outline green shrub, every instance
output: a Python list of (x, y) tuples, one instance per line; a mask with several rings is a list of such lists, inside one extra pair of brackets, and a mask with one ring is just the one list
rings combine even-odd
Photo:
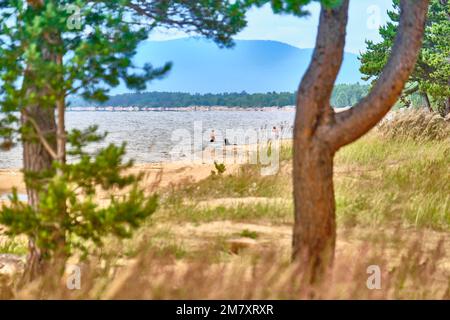
[(221, 175), (226, 171), (226, 167), (224, 163), (219, 163), (215, 161), (214, 162), (215, 170), (217, 171), (212, 171), (215, 175), (216, 173), (220, 175)]
[(0, 211), (0, 224), (5, 225), (9, 235), (25, 235), (34, 241), (40, 252), (43, 259), (51, 259), (55, 254), (67, 256), (77, 249), (86, 254), (91, 243), (101, 247), (105, 236), (114, 235), (120, 238), (129, 237), (135, 228), (156, 210), (158, 201), (156, 195), (147, 196), (138, 184), (141, 176), (125, 173), (133, 165), (131, 161), (124, 163), (125, 145), (119, 147), (112, 144), (100, 150), (94, 155), (85, 152), (84, 148), (89, 142), (102, 140), (104, 136), (96, 134), (96, 126), (83, 132), (76, 130), (69, 135), (68, 140), (71, 147), (67, 153), (78, 160), (71, 163), (63, 164), (55, 163), (52, 171), (35, 174), (25, 173), (25, 179), (40, 193), (39, 202), (35, 207), (20, 200), (16, 190), (11, 194), (9, 205), (3, 205)]
[(239, 234), (241, 237), (253, 239), (257, 239), (258, 237), (258, 233), (255, 231), (251, 231), (247, 229), (245, 229)]

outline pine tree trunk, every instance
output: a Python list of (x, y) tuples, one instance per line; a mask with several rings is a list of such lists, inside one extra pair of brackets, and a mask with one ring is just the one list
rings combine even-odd
[(294, 179), (295, 223), (293, 239), (293, 259), (301, 264), (303, 280), (307, 283), (319, 283), (331, 265), (333, 261), (336, 238), (335, 211), (335, 205), (333, 183), (333, 155), (327, 145), (317, 141), (308, 142), (304, 141), (298, 141), (295, 146), (294, 165)]
[(335, 114), (330, 104), (331, 94), (343, 60), (349, 1), (344, 0), (340, 6), (334, 9), (328, 9), (322, 8), (315, 50), (309, 67), (300, 85), (297, 96), (297, 109), (295, 121), (294, 141), (293, 178), (295, 213), (295, 223), (293, 233), (293, 248), (292, 257), (302, 268), (302, 282), (307, 285), (321, 283), (333, 261), (336, 237), (334, 192), (333, 187), (333, 161), (334, 151), (325, 139), (325, 132), (321, 129), (330, 125)]
[(333, 183), (333, 158), (338, 149), (356, 140), (373, 128), (387, 113), (399, 98), (416, 62), (422, 41), (428, 5), (428, 1), (401, 0), (401, 11), (399, 28), (391, 55), (379, 79), (367, 97), (359, 102), (354, 108), (335, 114), (330, 105), (330, 101), (335, 81), (342, 65), (348, 12), (349, 0), (342, 0), (341, 4), (331, 9), (322, 6), (315, 48), (311, 63), (301, 82), (297, 95), (294, 142), (293, 176), (295, 211), (295, 222), (293, 234), (293, 260), (299, 262), (302, 268), (303, 284), (311, 285), (321, 284), (333, 262), (336, 239), (335, 206)]
[[(37, 188), (35, 179), (30, 179), (26, 176), (51, 170), (57, 148), (57, 128), (55, 116), (55, 106), (40, 105), (36, 100), (23, 108), (21, 114), (21, 126), (29, 128), (22, 136), (23, 144), (23, 168), (28, 200), (28, 204), (37, 210), (40, 200), (39, 191)], [(33, 280), (37, 275), (41, 274), (44, 268), (41, 249), (37, 245), (35, 241), (35, 237), (29, 236), (29, 251), (23, 280), (28, 281)], [(36, 86), (35, 81), (34, 65), (28, 65), (25, 72), (22, 90), (26, 91), (26, 96), (42, 97), (48, 94), (48, 89)], [(42, 58), (47, 61), (56, 61), (56, 56), (44, 44), (41, 49)], [(35, 1), (27, 0), (28, 5), (36, 10), (41, 10), (43, 5), (43, 1)], [(48, 151), (52, 150), (53, 155)], [(43, 38), (43, 45), (45, 41)]]
[[(40, 202), (39, 190), (36, 185), (36, 179), (28, 179), (27, 176), (53, 170), (53, 161), (65, 162), (65, 136), (64, 115), (65, 107), (63, 94), (55, 105), (48, 105), (43, 98), (31, 101), (29, 106), (23, 106), (21, 117), (21, 125), (28, 128), (22, 136), (23, 142), (23, 168), (28, 199), (28, 204), (37, 210)], [(23, 280), (28, 281), (33, 280), (37, 275), (42, 274), (45, 264), (42, 258), (43, 254), (42, 249), (35, 243), (35, 237), (29, 236), (29, 252)], [(33, 65), (28, 65), (24, 75), (23, 88), (27, 97), (44, 97), (54, 93), (50, 87), (40, 85), (36, 85), (37, 76)], [(44, 61), (56, 63), (62, 66), (62, 53), (55, 52), (55, 44), (61, 44), (61, 36), (55, 33), (43, 32), (41, 54)], [(43, 8), (44, 2), (27, 0), (28, 5), (35, 10), (37, 15)], [(63, 248), (65, 243), (64, 234), (58, 236), (59, 242), (57, 246)], [(58, 106), (58, 125), (56, 124), (55, 111)], [(41, 182), (40, 188), (44, 187)]]
[[(51, 170), (52, 166), (53, 158), (47, 151), (44, 146), (35, 135), (23, 135), (23, 169), (26, 178), (27, 174), (40, 173), (44, 171)], [(22, 114), (21, 119), (22, 125), (30, 126), (28, 118), (32, 118), (39, 127), (41, 132), (52, 147), (56, 147), (56, 132), (55, 113), (53, 108), (43, 108), (36, 105), (27, 107)], [(34, 237), (29, 237), (29, 254), (27, 260), (26, 272), (24, 278), (28, 280), (32, 280), (38, 274), (42, 271), (41, 251), (36, 245)], [(27, 190), (28, 204), (34, 208), (37, 208), (39, 203), (39, 193), (35, 186), (29, 179), (25, 178), (26, 190)]]

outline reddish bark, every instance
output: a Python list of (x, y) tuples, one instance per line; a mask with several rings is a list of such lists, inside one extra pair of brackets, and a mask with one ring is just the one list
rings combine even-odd
[[(36, 101), (24, 106), (21, 115), (21, 125), (30, 129), (25, 131), (27, 134), (22, 134), (23, 146), (23, 169), (26, 178), (28, 174), (34, 175), (38, 173), (42, 173), (52, 169), (52, 165), (57, 151), (57, 126), (55, 116), (55, 106), (42, 105)], [(42, 272), (43, 265), (41, 249), (36, 245), (34, 237), (29, 237), (29, 251), (27, 259), (27, 264), (23, 278), (25, 282), (33, 279)], [(48, 90), (36, 87), (35, 82), (36, 76), (32, 66), (28, 66), (24, 78), (22, 90), (26, 93), (26, 101), (32, 96), (37, 97), (42, 97), (48, 94)], [(34, 208), (38, 206), (40, 199), (35, 183), (25, 178), (26, 187), (28, 199), (28, 204)], [(57, 62), (57, 56), (53, 53), (44, 45), (41, 47), (41, 53), (44, 60), (53, 61)], [(28, 5), (38, 10), (43, 6), (43, 0), (27, 0)]]
[(327, 9), (322, 7), (316, 45), (310, 66), (302, 80), (298, 92), (295, 124), (293, 176), (294, 184), (295, 218), (293, 241), (293, 259), (303, 266), (304, 280), (311, 284), (321, 280), (333, 261), (336, 238), (335, 205), (333, 182), (333, 156), (339, 148), (358, 139), (377, 124), (391, 108), (399, 98), (406, 82), (415, 65), (421, 45), (428, 6), (428, 0), (402, 0), (400, 22), (398, 32), (390, 58), (379, 79), (368, 96), (354, 107), (346, 111), (335, 114), (330, 105), (330, 99), (335, 81), (342, 63), (344, 49), (349, 0), (343, 0), (341, 5), (334, 9)]

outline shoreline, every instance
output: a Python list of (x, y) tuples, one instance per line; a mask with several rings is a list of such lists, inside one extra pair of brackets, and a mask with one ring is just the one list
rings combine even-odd
[[(66, 112), (209, 112), (213, 111), (236, 112), (296, 112), (296, 106), (287, 106), (257, 107), (219, 106), (200, 106), (178, 107), (155, 107), (133, 106), (114, 106), (94, 107), (96, 106), (86, 107), (77, 106), (73, 107), (67, 107)], [(333, 108), (336, 113), (350, 109), (352, 107), (343, 107), (339, 108)]]
[(65, 111), (74, 112), (91, 112), (95, 111), (102, 112), (198, 112), (221, 111), (247, 111), (270, 112), (295, 112), (295, 106), (287, 106), (255, 107), (224, 106), (197, 106), (175, 107), (157, 107), (135, 106), (75, 106), (73, 107), (68, 107)]
[[(164, 187), (173, 184), (181, 183), (185, 180), (199, 181), (208, 177), (214, 169), (214, 160), (226, 164), (226, 174), (234, 173), (242, 165), (250, 162), (250, 158), (258, 149), (259, 144), (245, 144), (247, 145), (230, 146), (226, 146), (216, 149), (208, 148), (199, 153), (190, 155), (188, 159), (182, 159), (166, 160), (155, 162), (136, 163), (128, 171), (136, 174), (142, 172), (146, 175), (142, 182), (146, 186), (152, 186), (157, 182), (157, 187)], [(1, 197), (11, 193), (12, 189), (16, 187), (19, 194), (25, 194), (26, 190), (23, 180), (22, 168), (0, 168), (0, 204), (6, 200)], [(293, 139), (280, 139), (280, 146), (287, 143), (291, 143)], [(222, 158), (220, 158), (220, 152), (222, 152)], [(230, 158), (227, 157), (231, 154)]]
[[(214, 168), (214, 164), (209, 163), (189, 162), (178, 162), (150, 163), (136, 164), (126, 172), (132, 174), (144, 173), (144, 177), (141, 182), (144, 189), (153, 190), (179, 184), (188, 181), (196, 182), (204, 179), (208, 177)], [(26, 190), (21, 169), (0, 169), (0, 206), (8, 202), (7, 198), (11, 193), (14, 188), (18, 191), (19, 197), (26, 198)], [(240, 164), (227, 164), (227, 173), (232, 173), (236, 171)]]

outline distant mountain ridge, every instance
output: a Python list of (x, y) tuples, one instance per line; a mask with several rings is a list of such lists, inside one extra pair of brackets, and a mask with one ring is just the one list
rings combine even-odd
[[(151, 82), (147, 89), (153, 91), (200, 93), (247, 92), (251, 93), (264, 92), (292, 92), (296, 90), (301, 79), (309, 64), (313, 49), (301, 49), (281, 42), (261, 40), (235, 40), (236, 46), (230, 49), (219, 48), (216, 44), (204, 39), (185, 38), (166, 41), (145, 41), (138, 48), (135, 62), (138, 66), (149, 62), (155, 67), (164, 65), (167, 61), (173, 63), (172, 69), (164, 79)], [(345, 53), (344, 62), (336, 83), (363, 83), (359, 69), (360, 64), (356, 54)], [(123, 85), (111, 91), (111, 95), (129, 92)]]

